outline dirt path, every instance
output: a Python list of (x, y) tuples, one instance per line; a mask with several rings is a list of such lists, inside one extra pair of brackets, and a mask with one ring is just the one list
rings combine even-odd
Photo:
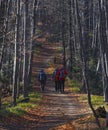
[[(24, 116), (26, 117), (12, 117), (6, 120), (0, 121), (0, 130), (64, 130), (63, 128), (58, 129), (55, 127), (62, 125), (79, 118), (84, 115), (89, 113), (88, 112), (85, 106), (84, 106), (77, 101), (77, 95), (73, 94), (68, 91), (68, 87), (66, 85), (65, 91), (66, 92), (62, 94), (60, 93), (56, 93), (54, 89), (54, 83), (55, 82), (51, 81), (51, 75), (49, 72), (48, 77), (48, 79), (47, 84), (45, 88), (45, 92), (43, 94), (43, 99), (38, 108), (34, 108), (29, 110), (28, 113)], [(54, 55), (56, 54), (59, 58), (59, 53), (56, 52), (58, 52), (56, 47), (52, 45), (50, 47), (50, 45), (45, 43), (40, 47), (38, 55), (37, 52), (34, 56), (33, 70), (34, 80), (34, 91), (39, 91), (40, 93), (39, 83), (37, 82), (37, 78), (36, 76), (41, 68), (44, 68), (48, 73), (50, 69), (51, 69)], [(69, 128), (65, 129), (66, 130), (77, 130), (74, 125), (75, 124), (70, 124), (72, 128), (68, 129)]]
[[(47, 85), (43, 94), (43, 100), (40, 107), (41, 107), (40, 112), (40, 117), (41, 117), (37, 125), (37, 129), (35, 130), (50, 130), (52, 127), (54, 130), (54, 127), (59, 126), (70, 121), (71, 120), (77, 119), (83, 115), (88, 114), (88, 112), (77, 100), (76, 96), (68, 91), (68, 87), (66, 85), (65, 93), (63, 94), (56, 93), (54, 89), (54, 82), (50, 80), (51, 78), (49, 74), (48, 76), (48, 80)], [(52, 46), (52, 47), (49, 45), (43, 45), (44, 49), (48, 51), (47, 52), (45, 51), (42, 52), (40, 56), (39, 54), (41, 60), (38, 60), (38, 65), (39, 68), (35, 67), (37, 68), (34, 69), (39, 70), (42, 68), (45, 68), (47, 70), (49, 66), (48, 65), (48, 61), (52, 61), (52, 58), (55, 53), (56, 49)], [(38, 84), (35, 86), (38, 91), (39, 85), (39, 84)], [(34, 64), (37, 64), (37, 61), (35, 60)], [(35, 73), (37, 73), (36, 71)]]
[[(49, 92), (49, 90), (44, 93), (44, 99), (48, 101), (47, 102), (46, 104), (44, 103), (40, 106), (42, 107), (40, 115), (42, 114), (41, 119), (38, 123), (38, 125), (37, 130), (48, 130), (57, 126), (59, 126), (65, 123), (69, 123), (68, 122), (79, 118), (83, 115), (89, 114), (88, 113), (88, 112), (85, 108), (84, 110), (84, 106), (83, 106), (77, 102), (76, 97), (76, 96), (71, 93), (70, 94), (67, 90), (64, 94), (59, 94), (53, 91), (53, 87), (52, 90), (51, 88)], [(44, 102), (44, 100), (42, 101)]]

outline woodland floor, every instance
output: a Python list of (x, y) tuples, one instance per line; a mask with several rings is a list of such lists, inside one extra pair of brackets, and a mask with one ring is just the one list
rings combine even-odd
[(42, 45), (39, 50), (38, 53), (35, 53), (34, 58), (33, 70), (34, 80), (35, 82), (33, 87), (34, 91), (40, 91), (39, 83), (38, 83), (36, 75), (41, 68), (44, 68), (45, 70), (48, 74), (48, 79), (47, 84), (45, 88), (45, 92), (41, 93), (43, 94), (42, 100), (39, 105), (39, 107), (31, 109), (28, 110), (28, 114), (22, 117), (9, 117), (5, 119), (1, 118), (0, 125), (0, 130), (96, 130), (97, 127), (94, 121), (89, 121), (92, 117), (90, 109), (89, 109), (87, 104), (79, 102), (78, 97), (82, 95), (78, 94), (75, 94), (70, 92), (67, 85), (65, 85), (65, 91), (63, 94), (59, 93), (56, 93), (54, 89), (54, 83), (51, 79), (51, 75), (49, 72), (57, 65), (53, 66), (53, 58), (56, 54), (58, 61), (58, 65), (60, 60), (60, 58), (59, 60), (60, 54), (57, 48), (59, 44), (55, 45), (54, 44), (46, 43), (46, 39), (42, 38), (37, 40), (42, 43)]

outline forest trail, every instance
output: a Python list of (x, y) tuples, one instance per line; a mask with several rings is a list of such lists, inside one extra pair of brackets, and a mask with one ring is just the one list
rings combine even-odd
[[(57, 129), (56, 127), (62, 125), (66, 123), (70, 123), (70, 121), (77, 119), (89, 113), (85, 107), (86, 106), (84, 106), (78, 102), (77, 97), (77, 95), (70, 93), (68, 89), (68, 86), (65, 87), (65, 92), (64, 94), (58, 93), (55, 92), (54, 87), (54, 83), (51, 79), (51, 77), (50, 70), (59, 65), (60, 65), (61, 62), (58, 62), (55, 66), (53, 63), (53, 58), (55, 55), (56, 53), (56, 57), (60, 57), (60, 54), (58, 50), (59, 50), (57, 45), (44, 42), (44, 44), (42, 44), (41, 53), (36, 56), (36, 53), (34, 57), (35, 58), (37, 59), (34, 59), (34, 64), (33, 68), (34, 78), (35, 79), (37, 80), (35, 76), (42, 68), (47, 72), (48, 78), (47, 84), (45, 88), (45, 92), (43, 92), (43, 99), (40, 106), (40, 119), (37, 124), (37, 128), (33, 130), (58, 130)], [(37, 81), (34, 87), (36, 90), (40, 91), (39, 84)], [(70, 124), (70, 130), (75, 129), (75, 126), (72, 124)], [(63, 130), (63, 128), (59, 128), (62, 130)], [(57, 60), (60, 61), (60, 60), (61, 59)], [(34, 129), (32, 127), (32, 130)]]
[[(42, 100), (40, 103), (38, 108), (29, 109), (27, 113), (24, 117), (12, 117), (6, 120), (3, 121), (5, 122), (0, 122), (0, 130), (77, 130), (75, 124), (72, 122), (75, 121), (77, 119), (81, 118), (82, 116), (87, 115), (91, 112), (87, 110), (89, 109), (87, 108), (86, 110), (86, 104), (79, 103), (78, 99), (78, 95), (70, 92), (67, 85), (66, 84), (65, 91), (63, 94), (59, 93), (56, 93), (54, 89), (54, 83), (51, 79), (51, 75), (52, 71), (56, 66), (61, 64), (60, 57), (61, 57), (60, 54), (59, 49), (60, 51), (60, 45), (58, 44), (54, 44), (48, 43), (47, 44), (46, 39), (44, 39), (41, 38), (37, 40), (40, 42), (40, 46), (39, 48), (35, 48), (35, 53), (33, 63), (33, 79), (34, 83), (33, 90), (36, 91), (41, 92), (39, 83), (37, 79), (37, 75), (39, 71), (43, 68), (46, 72), (48, 76), (48, 79), (47, 84), (45, 88), (45, 92), (42, 93)], [(57, 64), (53, 65), (53, 61), (55, 54), (57, 58)], [(81, 129), (84, 130), (90, 130), (88, 129)]]

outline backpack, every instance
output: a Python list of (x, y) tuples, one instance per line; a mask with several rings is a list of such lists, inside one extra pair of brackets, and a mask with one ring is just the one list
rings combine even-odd
[(63, 68), (61, 71), (60, 69), (60, 78), (65, 78), (66, 76)]
[(40, 72), (39, 76), (39, 80), (44, 80), (45, 81), (46, 80), (46, 76), (44, 72)]
[(53, 78), (56, 78), (58, 70), (56, 69), (53, 73)]

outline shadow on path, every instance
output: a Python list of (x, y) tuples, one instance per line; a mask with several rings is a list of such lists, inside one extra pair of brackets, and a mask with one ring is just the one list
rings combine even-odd
[[(63, 92), (65, 93), (59, 93), (55, 92), (54, 88), (54, 84), (52, 82), (48, 83), (48, 86), (46, 86), (46, 89), (44, 93), (43, 91), (44, 98), (48, 101), (44, 103), (44, 99), (41, 105), (42, 111), (41, 110), (42, 115), (44, 115), (46, 116), (43, 116), (39, 123), (38, 124), (37, 130), (49, 130), (54, 127), (59, 126), (73, 120), (80, 118), (80, 117), (85, 115), (88, 114), (88, 111), (84, 110), (84, 108), (77, 102), (76, 101), (76, 96), (75, 96), (71, 93), (68, 91)], [(82, 112), (83, 109), (83, 114)]]

